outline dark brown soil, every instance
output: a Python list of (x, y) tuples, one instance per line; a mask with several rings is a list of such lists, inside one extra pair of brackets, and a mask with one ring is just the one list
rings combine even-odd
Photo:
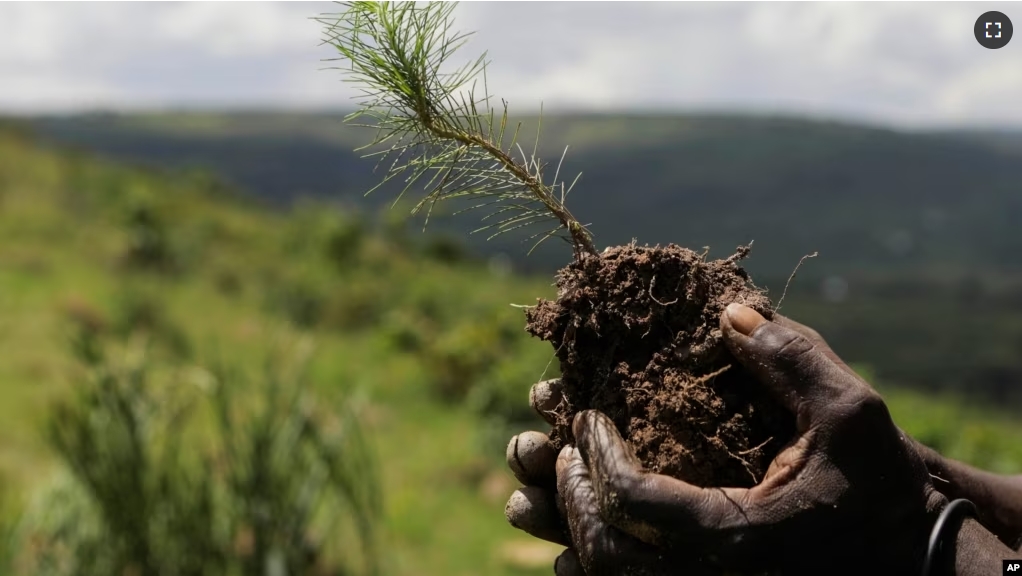
[(580, 258), (557, 273), (558, 300), (541, 302), (527, 310), (528, 332), (553, 344), (560, 364), (565, 391), (551, 438), (558, 448), (573, 441), (570, 424), (576, 412), (594, 407), (611, 417), (647, 468), (702, 486), (751, 486), (762, 478), (771, 460), (793, 433), (793, 420), (729, 354), (721, 339), (719, 317), (729, 303), (740, 302), (771, 318), (770, 300), (752, 284), (738, 262), (750, 252), (745, 246), (727, 260), (707, 261), (699, 254), (673, 244), (665, 247), (638, 246), (634, 244), (606, 249), (601, 256)]

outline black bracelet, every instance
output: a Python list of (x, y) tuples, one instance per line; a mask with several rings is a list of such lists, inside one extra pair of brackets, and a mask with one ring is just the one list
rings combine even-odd
[[(977, 509), (971, 501), (966, 499), (957, 499), (950, 502), (940, 513), (931, 532), (922, 570), (922, 576), (935, 576), (954, 573), (946, 571), (947, 564), (938, 561), (938, 556), (945, 556), (945, 547), (944, 536), (950, 533), (953, 538), (957, 538), (957, 529), (967, 516), (978, 517)], [(937, 572), (943, 567), (945, 572)]]

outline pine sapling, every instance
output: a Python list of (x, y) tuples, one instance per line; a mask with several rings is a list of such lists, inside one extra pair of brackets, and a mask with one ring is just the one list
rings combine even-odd
[(576, 412), (595, 407), (612, 418), (646, 468), (704, 486), (751, 486), (761, 479), (771, 459), (792, 435), (793, 421), (731, 357), (723, 345), (718, 327), (721, 311), (731, 302), (742, 302), (770, 318), (773, 314), (769, 300), (739, 265), (750, 249), (742, 246), (728, 259), (714, 260), (677, 245), (649, 247), (633, 243), (597, 251), (589, 228), (573, 216), (565, 201), (579, 180), (560, 181), (563, 154), (550, 180), (538, 155), (540, 128), (528, 154), (520, 144), (521, 123), (510, 126), (507, 102), (492, 107), (486, 80), (486, 54), (450, 70), (451, 58), (470, 36), (453, 30), (453, 3), (357, 2), (344, 5), (346, 11), (317, 18), (324, 25), (325, 40), (339, 51), (339, 69), (363, 94), (358, 109), (346, 119), (374, 129), (377, 135), (364, 149), (386, 169), (380, 185), (396, 179), (405, 183), (401, 195), (419, 184), (426, 192), (413, 209), (428, 216), (437, 202), (461, 198), (473, 208), (487, 210), (482, 228), (493, 235), (542, 224), (529, 238), (540, 242), (557, 236), (571, 244), (573, 258), (557, 275), (558, 297), (525, 309), (528, 332), (552, 344), (560, 365), (565, 394), (554, 411), (557, 420), (551, 438), (557, 446), (573, 442), (570, 424)]

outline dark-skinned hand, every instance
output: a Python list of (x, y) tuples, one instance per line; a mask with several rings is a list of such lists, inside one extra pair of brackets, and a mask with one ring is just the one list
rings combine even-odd
[[(747, 307), (732, 304), (721, 318), (721, 334), (733, 355), (796, 416), (797, 436), (778, 454), (761, 483), (753, 488), (702, 488), (644, 470), (608, 418), (594, 411), (581, 412), (572, 424), (577, 446), (568, 446), (555, 458), (547, 436), (534, 432), (515, 437), (509, 447), (509, 464), (526, 487), (512, 495), (506, 512), (511, 523), (539, 537), (570, 546), (554, 568), (559, 576), (611, 574), (697, 574), (705, 569), (761, 570), (779, 568), (788, 574), (819, 573), (823, 565), (831, 573), (860, 573), (867, 570), (893, 574), (918, 573), (930, 527), (946, 499), (935, 489), (915, 443), (895, 426), (880, 396), (844, 364), (813, 331), (782, 318), (772, 323)], [(534, 387), (531, 404), (542, 414), (556, 405), (557, 384), (547, 383)]]

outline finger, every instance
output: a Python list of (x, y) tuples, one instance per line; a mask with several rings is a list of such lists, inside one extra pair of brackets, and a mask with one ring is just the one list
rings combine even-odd
[(556, 424), (555, 412), (563, 397), (563, 385), (560, 378), (544, 381), (534, 384), (530, 390), (530, 404), (533, 408), (547, 423), (552, 425)]
[(606, 528), (599, 516), (596, 499), (593, 493), (588, 469), (575, 448), (571, 446), (566, 446), (561, 450), (556, 463), (558, 493), (563, 500), (572, 543), (581, 553), (589, 548), (587, 542), (592, 540)]
[(557, 575), (586, 574), (590, 576), (618, 576), (622, 574), (642, 574), (652, 576), (683, 573), (692, 576), (704, 574), (699, 565), (699, 554), (687, 553), (679, 548), (668, 549), (644, 543), (605, 521), (600, 514), (590, 473), (578, 450), (567, 445), (559, 455), (557, 463), (558, 489), (566, 508), (572, 548), (563, 555), (555, 567)]
[(534, 486), (526, 486), (515, 491), (510, 498), (505, 508), (505, 517), (511, 525), (535, 537), (565, 546), (570, 545), (566, 527), (559, 513), (555, 500), (555, 495), (552, 491)]
[[(683, 542), (720, 550), (724, 540), (747, 529), (750, 519), (747, 490), (728, 488), (700, 488), (670, 477), (644, 471), (610, 419), (593, 409), (577, 415), (572, 425), (580, 457), (587, 466), (588, 477), (592, 478), (590, 491), (597, 502), (597, 514), (609, 523), (642, 541), (658, 545)], [(558, 460), (558, 483), (561, 481), (563, 451)]]
[[(772, 321), (800, 333), (816, 346), (826, 356), (840, 368), (867, 386), (870, 384), (851, 368), (833, 351), (829, 345), (817, 331), (790, 318), (778, 314), (774, 314)], [(942, 456), (902, 431), (899, 433), (909, 440), (923, 459), (928, 469), (933, 474), (935, 470), (941, 470), (947, 460)], [(936, 487), (940, 490), (942, 482), (947, 483), (937, 474), (934, 478)]]
[(826, 356), (839, 367), (843, 369), (850, 374), (861, 380), (861, 377), (844, 362), (832, 349), (823, 337), (816, 330), (780, 314), (774, 314), (772, 321), (785, 327), (793, 330), (803, 335), (821, 351)]
[(800, 333), (815, 344), (821, 347), (829, 347), (825, 340), (819, 332), (814, 329), (786, 316), (775, 313), (771, 320), (776, 323), (796, 331)]
[(812, 342), (799, 332), (767, 320), (754, 310), (739, 304), (730, 304), (721, 317), (721, 332), (731, 353), (769, 389), (781, 403), (796, 415), (798, 429), (804, 432), (815, 422), (820, 421), (831, 407), (844, 404), (858, 404), (861, 399), (876, 394), (869, 386), (834, 363)]
[(556, 559), (554, 564), (555, 576), (586, 576), (579, 559), (573, 549), (568, 548)]
[(507, 464), (517, 479), (524, 485), (531, 485), (552, 487), (555, 479), (555, 464), (557, 452), (547, 435), (537, 431), (527, 431), (513, 437), (509, 443), (506, 453)]

